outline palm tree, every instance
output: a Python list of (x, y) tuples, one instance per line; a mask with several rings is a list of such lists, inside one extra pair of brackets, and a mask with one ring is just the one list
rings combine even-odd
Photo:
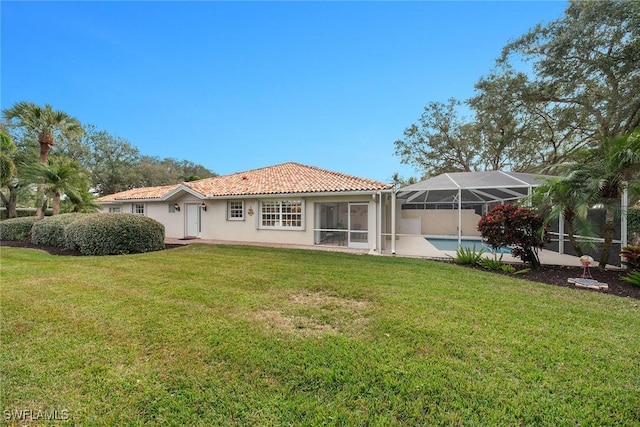
[(52, 106), (48, 104), (42, 107), (30, 102), (18, 102), (11, 108), (4, 110), (3, 114), (5, 119), (10, 126), (23, 128), (26, 132), (36, 134), (40, 148), (40, 163), (47, 164), (49, 152), (54, 145), (56, 137), (75, 138), (80, 137), (84, 131), (79, 121), (75, 118), (60, 110), (53, 110)]
[(532, 199), (534, 205), (540, 210), (546, 213), (546, 222), (563, 218), (566, 223), (566, 232), (570, 242), (575, 252), (580, 256), (584, 255), (582, 247), (575, 236), (577, 230), (581, 234), (591, 234), (591, 228), (587, 218), (588, 210), (590, 203), (590, 195), (584, 185), (584, 180), (579, 179), (575, 175), (570, 178), (566, 177), (553, 178), (549, 178), (541, 185), (533, 190)]
[(588, 150), (580, 154), (578, 160), (573, 165), (569, 174), (585, 178), (585, 186), (598, 202), (604, 206), (605, 212), (604, 242), (599, 262), (600, 269), (605, 267), (611, 251), (615, 228), (614, 224), (615, 212), (620, 206), (621, 196), (625, 189), (629, 189), (634, 193), (638, 190), (640, 177), (640, 129), (618, 137), (605, 138), (599, 146)]
[[(12, 107), (3, 111), (4, 117), (10, 127), (15, 127), (22, 128), (26, 134), (36, 135), (40, 148), (40, 155), (39, 160), (42, 165), (47, 165), (50, 151), (55, 144), (56, 138), (62, 137), (71, 139), (80, 137), (84, 131), (79, 121), (75, 118), (60, 110), (55, 110), (48, 104), (42, 107), (30, 102), (18, 102)], [(41, 218), (45, 215), (42, 209), (44, 199), (43, 188), (40, 184), (38, 190), (37, 216)]]
[(101, 206), (94, 201), (98, 198), (93, 194), (92, 194), (87, 187), (78, 193), (67, 193), (67, 198), (63, 203), (64, 211), (68, 212), (91, 213), (97, 212), (101, 210)]
[(77, 200), (82, 198), (81, 193), (88, 190), (88, 180), (86, 171), (74, 160), (66, 157), (53, 158), (47, 165), (36, 163), (29, 169), (29, 174), (33, 181), (38, 182), (44, 185), (45, 192), (53, 195), (53, 215), (60, 214), (60, 203), (62, 195), (65, 194), (72, 198)]

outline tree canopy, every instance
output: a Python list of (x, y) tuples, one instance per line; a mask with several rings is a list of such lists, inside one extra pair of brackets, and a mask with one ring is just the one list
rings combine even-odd
[(536, 172), (571, 159), (578, 149), (598, 146), (604, 138), (624, 135), (640, 126), (640, 2), (614, 0), (602, 1), (571, 1), (563, 16), (545, 25), (540, 24), (505, 46), (494, 68), (475, 85), (476, 94), (466, 101), (429, 102), (419, 120), (404, 131), (404, 138), (395, 142), (395, 153), (403, 163), (415, 166), (425, 177), (448, 171), (511, 169), (515, 171)]
[[(3, 111), (6, 127), (2, 126), (0, 159), (1, 185), (0, 198), (7, 209), (9, 217), (16, 217), (16, 205), (29, 206), (34, 202), (41, 215), (45, 191), (52, 196), (55, 214), (64, 206), (75, 211), (95, 209), (92, 198), (136, 187), (164, 185), (214, 176), (214, 172), (201, 165), (187, 160), (165, 159), (142, 155), (139, 150), (124, 138), (114, 136), (91, 125), (82, 126), (80, 122), (63, 111), (55, 110), (48, 104), (43, 107), (29, 102), (21, 102)], [(31, 184), (38, 183), (39, 195), (35, 197)]]

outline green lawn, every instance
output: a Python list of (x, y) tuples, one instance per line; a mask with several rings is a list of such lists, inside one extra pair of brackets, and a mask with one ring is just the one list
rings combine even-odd
[(33, 415), (58, 413), (70, 419), (56, 424), (91, 425), (516, 425), (636, 425), (640, 424), (640, 309), (636, 300), (539, 284), (442, 263), (421, 260), (311, 251), (193, 244), (183, 248), (147, 254), (104, 257), (57, 257), (29, 249), (1, 248), (1, 403), (4, 419), (17, 410), (31, 410)]

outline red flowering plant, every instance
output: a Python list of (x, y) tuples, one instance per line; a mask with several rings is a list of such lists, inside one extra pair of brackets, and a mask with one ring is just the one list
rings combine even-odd
[(540, 264), (537, 249), (542, 248), (544, 241), (543, 218), (532, 210), (524, 207), (512, 205), (498, 205), (480, 219), (478, 225), (478, 229), (489, 246), (496, 248), (512, 246), (512, 255), (519, 258), (533, 268), (538, 268)]

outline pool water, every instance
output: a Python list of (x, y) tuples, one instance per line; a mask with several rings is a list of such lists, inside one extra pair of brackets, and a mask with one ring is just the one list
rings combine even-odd
[[(458, 239), (454, 238), (424, 238), (430, 243), (438, 249), (444, 251), (457, 251), (458, 247)], [(491, 252), (491, 248), (485, 244), (482, 240), (466, 239), (461, 239), (461, 248), (473, 250), (475, 245), (475, 250), (478, 252), (483, 249), (487, 252)], [(507, 247), (501, 247), (496, 250), (497, 253), (504, 254), (511, 254), (511, 249)]]

